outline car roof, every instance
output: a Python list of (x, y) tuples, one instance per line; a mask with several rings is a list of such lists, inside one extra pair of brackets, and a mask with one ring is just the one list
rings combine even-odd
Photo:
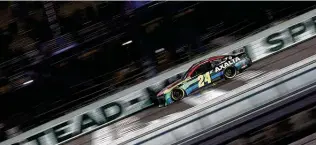
[(229, 56), (227, 55), (222, 55), (220, 56), (214, 56), (203, 60), (193, 64), (187, 71), (185, 75), (183, 76), (186, 77), (188, 76), (186, 75), (190, 75), (192, 72), (193, 71), (199, 67), (201, 65), (205, 63), (217, 60), (226, 57), (224, 56)]
[(189, 70), (200, 65), (205, 63), (208, 62), (214, 61), (225, 57), (227, 55), (224, 55), (220, 56), (214, 56), (203, 60), (193, 64), (190, 68)]

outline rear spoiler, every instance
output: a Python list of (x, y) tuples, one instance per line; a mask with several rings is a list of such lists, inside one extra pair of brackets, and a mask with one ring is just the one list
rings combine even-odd
[(238, 49), (231, 52), (231, 54), (237, 56), (242, 54), (246, 54), (246, 48), (243, 47), (243, 48)]

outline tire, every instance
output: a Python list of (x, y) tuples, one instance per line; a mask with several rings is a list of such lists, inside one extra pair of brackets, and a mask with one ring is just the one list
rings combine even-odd
[(231, 79), (235, 77), (237, 73), (237, 71), (235, 67), (229, 67), (225, 69), (224, 72), (224, 78), (227, 79)]
[(186, 95), (184, 90), (179, 88), (174, 88), (176, 89), (173, 89), (171, 93), (171, 97), (173, 101), (178, 101), (184, 98)]

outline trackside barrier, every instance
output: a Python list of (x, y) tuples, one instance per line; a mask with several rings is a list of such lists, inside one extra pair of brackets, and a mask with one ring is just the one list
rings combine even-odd
[(23, 133), (15, 137), (0, 143), (0, 145), (19, 145), (20, 143), (37, 142), (38, 145), (47, 144), (60, 144), (100, 128), (109, 124), (153, 105), (151, 101), (151, 97), (155, 97), (157, 91), (160, 91), (166, 84), (171, 83), (179, 78), (192, 64), (212, 56), (232, 53), (233, 50), (238, 50), (244, 47), (254, 62), (302, 42), (314, 37), (316, 33), (315, 29), (316, 11), (315, 9), (304, 14), (254, 35), (246, 38), (229, 46), (222, 48), (167, 72), (162, 73), (155, 77), (144, 82), (112, 95), (105, 97), (97, 102), (86, 106), (40, 126)]
[[(241, 117), (229, 122), (223, 122), (222, 126), (215, 128), (211, 128), (211, 130), (206, 130), (197, 134), (193, 137), (187, 138), (177, 142), (177, 144), (187, 144), (200, 143), (200, 145), (210, 145), (225, 144), (239, 137), (244, 134), (249, 133), (256, 129), (264, 126), (265, 129), (272, 126), (267, 125), (279, 120), (307, 107), (314, 106), (316, 102), (316, 83), (306, 86), (306, 88), (302, 88), (289, 96), (284, 96), (278, 100), (281, 101), (274, 102), (268, 105), (256, 110), (252, 110), (251, 114), (247, 114), (239, 115), (243, 117)], [(278, 138), (282, 145), (282, 140), (289, 143), (290, 139), (289, 134), (285, 134), (281, 128), (277, 128), (278, 131), (274, 134), (274, 138), (278, 137)], [(304, 123), (300, 122), (301, 127), (303, 126), (307, 128), (312, 126), (306, 126), (314, 121), (311, 119)], [(285, 140), (279, 135), (283, 133), (283, 137), (288, 137)], [(284, 125), (285, 122), (279, 122), (279, 125)], [(273, 138), (270, 138), (271, 145), (273, 142)], [(291, 138), (295, 140), (293, 133)], [(294, 120), (290, 120), (291, 123), (295, 122)], [(291, 130), (292, 133), (298, 130)], [(300, 136), (305, 135), (300, 133)], [(259, 141), (257, 140), (253, 140), (254, 142)], [(301, 128), (295, 128), (296, 129), (303, 129)], [(290, 127), (286, 129), (292, 129)]]
[[(273, 73), (268, 74), (253, 83), (243, 86), (221, 96), (214, 100), (187, 110), (183, 112), (183, 115), (178, 115), (177, 117), (154, 124), (138, 131), (132, 132), (117, 140), (113, 144), (123, 145), (148, 144), (153, 145), (176, 144), (193, 144), (191, 141), (203, 135), (206, 131), (211, 134), (213, 134), (221, 128), (227, 127), (226, 125), (246, 117), (253, 117), (257, 115), (260, 110), (265, 109), (291, 99), (297, 95), (313, 88), (313, 91), (316, 87), (316, 55), (315, 55), (300, 62)], [(217, 141), (214, 141), (210, 144), (216, 144), (216, 142), (221, 142), (226, 139), (224, 138), (217, 137)], [(233, 132), (230, 135), (238, 136), (237, 132)], [(302, 103), (301, 106), (305, 106)]]

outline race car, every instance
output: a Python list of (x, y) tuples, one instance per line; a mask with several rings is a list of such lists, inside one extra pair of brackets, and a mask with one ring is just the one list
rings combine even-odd
[(182, 78), (169, 85), (165, 88), (160, 91), (157, 95), (157, 100), (159, 107), (164, 107), (182, 99), (187, 96), (207, 86), (212, 85), (216, 85), (216, 82), (234, 78), (237, 74), (243, 72), (247, 68), (251, 66), (252, 62), (249, 56), (244, 52), (237, 54), (216, 56), (206, 59), (192, 65), (188, 70), (182, 77)]

